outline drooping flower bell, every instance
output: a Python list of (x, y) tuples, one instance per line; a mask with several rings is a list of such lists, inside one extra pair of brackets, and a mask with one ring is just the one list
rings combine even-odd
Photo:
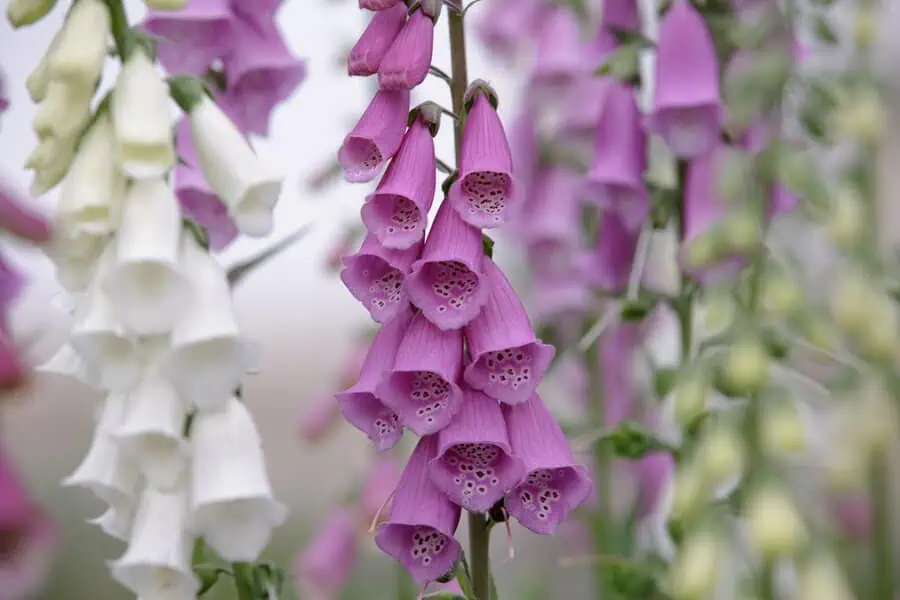
[(483, 268), (486, 284), (491, 288), (488, 300), (477, 317), (465, 327), (465, 336), (471, 361), (465, 368), (464, 380), (474, 388), (503, 403), (514, 404), (527, 401), (532, 395), (548, 369), (555, 354), (555, 348), (540, 341), (536, 336), (526, 311), (514, 289), (499, 267), (491, 259), (485, 258)]
[(536, 56), (531, 76), (532, 83), (550, 91), (557, 91), (569, 85), (575, 79), (581, 75), (589, 73), (585, 68), (579, 22), (573, 11), (566, 6), (552, 5), (543, 8), (539, 20), (536, 45)]
[(371, 181), (377, 176), (385, 162), (397, 153), (406, 132), (410, 101), (410, 92), (406, 89), (398, 90), (379, 90), (375, 95), (354, 128), (346, 136), (338, 153), (338, 160), (346, 180), (352, 183), (359, 183)]
[(660, 135), (672, 151), (680, 158), (693, 158), (710, 151), (719, 138), (723, 118), (719, 86), (718, 62), (714, 42), (703, 18), (688, 0), (676, 0), (661, 20), (656, 63), (653, 106), (649, 122), (653, 130)]
[(428, 471), (429, 463), (437, 454), (437, 436), (422, 437), (410, 456), (394, 495), (389, 520), (380, 526), (375, 540), (378, 547), (401, 564), (407, 570), (414, 581), (423, 584), (436, 580), (451, 572), (461, 552), (461, 546), (453, 536), (458, 524), (460, 513), (459, 507), (448, 500), (432, 482)]
[(581, 269), (586, 282), (602, 290), (612, 292), (623, 292), (628, 286), (639, 238), (639, 233), (628, 228), (624, 223), (619, 213), (608, 210), (601, 215), (599, 229), (594, 249), (585, 256)]
[(300, 552), (296, 560), (295, 577), (298, 587), (305, 597), (327, 599), (337, 598), (355, 564), (359, 547), (359, 537), (353, 512), (345, 508), (338, 508), (329, 515), (309, 545)]
[(478, 36), (483, 44), (491, 51), (505, 58), (512, 58), (520, 48), (523, 39), (527, 39), (535, 33), (539, 26), (538, 14), (542, 5), (539, 0), (502, 0), (488, 4), (476, 23)]
[(560, 272), (570, 267), (574, 254), (580, 249), (579, 238), (572, 233), (578, 231), (581, 219), (581, 207), (577, 197), (581, 187), (581, 179), (576, 173), (559, 166), (546, 166), (540, 168), (535, 175), (532, 187), (522, 208), (521, 217), (517, 227), (525, 241), (533, 259), (541, 263), (537, 269), (553, 272)]
[(380, 62), (378, 69), (378, 82), (381, 89), (411, 89), (422, 83), (427, 75), (431, 64), (433, 50), (434, 28), (434, 20), (420, 7), (412, 13)]
[(421, 240), (406, 250), (385, 249), (374, 235), (369, 234), (363, 241), (359, 250), (354, 254), (343, 258), (343, 268), (340, 275), (341, 279), (352, 295), (362, 303), (375, 321), (381, 323), (391, 320), (401, 313), (409, 309), (410, 304), (404, 281), (413, 264), (420, 256), (423, 244)]
[(641, 23), (639, 11), (639, 0), (605, 0), (603, 4), (602, 11), (601, 21), (604, 27), (625, 32), (639, 32), (641, 28)]
[(370, 20), (368, 25), (348, 55), (348, 74), (352, 76), (368, 76), (376, 74), (382, 61), (407, 20), (407, 6), (401, 2), (375, 13)]
[(228, 0), (190, 0), (187, 6), (177, 11), (150, 11), (143, 23), (143, 28), (160, 39), (157, 48), (158, 57), (163, 66), (171, 73), (182, 73), (200, 76), (205, 74), (214, 61), (227, 55), (232, 48), (233, 40), (232, 24), (234, 17)]

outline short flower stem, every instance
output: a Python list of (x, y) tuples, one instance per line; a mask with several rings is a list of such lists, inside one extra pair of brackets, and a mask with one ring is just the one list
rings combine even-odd
[(238, 600), (258, 600), (255, 595), (253, 583), (252, 564), (244, 562), (236, 562), (232, 564), (232, 569)]
[(490, 523), (484, 514), (469, 513), (469, 540), (470, 544), (469, 561), (470, 565), (473, 600), (498, 600), (491, 598), (491, 580), (489, 554), (490, 530)]

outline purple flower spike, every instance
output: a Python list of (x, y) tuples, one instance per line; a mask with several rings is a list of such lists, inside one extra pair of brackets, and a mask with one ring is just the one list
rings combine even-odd
[(537, 33), (537, 54), (531, 77), (533, 84), (553, 90), (568, 86), (577, 76), (591, 72), (585, 66), (583, 46), (581, 40), (579, 21), (571, 10), (557, 5), (543, 10), (540, 27)]
[(395, 412), (383, 404), (376, 393), (376, 389), (386, 371), (392, 367), (401, 340), (413, 316), (407, 311), (388, 323), (384, 324), (374, 338), (362, 367), (360, 375), (356, 384), (335, 396), (346, 420), (367, 435), (379, 451), (390, 450), (403, 436), (403, 428)]
[(381, 89), (411, 89), (422, 83), (427, 75), (431, 63), (433, 50), (434, 22), (420, 8), (410, 16), (381, 61), (378, 71), (378, 81)]
[(361, 210), (362, 219), (368, 231), (377, 237), (386, 248), (405, 249), (412, 247), (424, 237), (428, 213), (432, 205), (436, 188), (436, 161), (434, 141), (428, 125), (419, 117), (408, 129), (398, 150), (373, 194), (369, 195)]
[(621, 292), (627, 288), (637, 246), (639, 234), (627, 228), (618, 213), (608, 211), (603, 213), (594, 250), (588, 255), (582, 268), (585, 282), (604, 291)]
[(642, 179), (647, 163), (647, 139), (642, 127), (641, 116), (634, 91), (631, 87), (619, 82), (610, 82), (607, 89), (603, 107), (596, 131), (593, 163), (585, 189), (586, 199), (604, 208), (616, 211), (622, 216), (624, 224), (631, 229), (637, 229), (650, 211), (649, 197)]
[(402, 0), (359, 0), (359, 8), (361, 9), (375, 11), (383, 11), (391, 8), (399, 4), (402, 5), (404, 4)]
[(676, 155), (682, 158), (693, 158), (711, 150), (719, 137), (722, 118), (717, 58), (714, 43), (703, 18), (688, 0), (677, 0), (662, 19), (659, 34), (654, 101), (650, 124)]
[(306, 63), (295, 57), (286, 46), (281, 32), (274, 21), (251, 22), (236, 17), (232, 22), (236, 50), (225, 59), (224, 64), (227, 77), (227, 94), (240, 113), (237, 117), (247, 133), (268, 135), (270, 117), (275, 108), (289, 98), (306, 77)]
[(348, 57), (348, 75), (353, 76), (368, 76), (373, 75), (377, 72), (384, 57), (406, 22), (407, 8), (405, 4), (401, 2), (374, 14), (365, 30), (351, 50)]
[(357, 558), (359, 547), (359, 538), (353, 512), (346, 509), (338, 509), (329, 516), (311, 543), (298, 555), (295, 574), (299, 589), (306, 591), (305, 596), (320, 598), (336, 598), (346, 582)]
[(420, 436), (435, 433), (449, 424), (460, 408), (462, 393), (456, 382), (462, 370), (463, 350), (462, 332), (458, 330), (441, 331), (420, 313), (414, 316), (399, 346), (393, 368), (387, 371), (377, 389), (377, 393), (386, 406), (394, 410), (403, 424)]
[(490, 289), (489, 299), (479, 314), (464, 330), (472, 362), (465, 368), (464, 379), (469, 385), (504, 403), (515, 404), (527, 401), (533, 394), (548, 368), (555, 354), (555, 348), (542, 342), (536, 337), (526, 311), (514, 289), (499, 267), (491, 260), (486, 258), (483, 265), (485, 282)]
[(484, 252), (481, 232), (464, 221), (446, 200), (439, 207), (420, 260), (413, 264), (413, 268), (405, 283), (412, 303), (421, 310), (423, 315), (441, 329), (451, 330), (461, 328), (475, 318), (487, 300), (490, 291), (481, 274)]
[(549, 535), (554, 533), (567, 516), (590, 496), (593, 486), (584, 466), (576, 465), (567, 441), (560, 427), (536, 393), (525, 403), (503, 407), (512, 449), (524, 462), (526, 470), (526, 478), (505, 496), (505, 507), (524, 527), (537, 534)]
[(373, 234), (369, 234), (363, 241), (361, 247), (355, 254), (343, 258), (343, 268), (340, 275), (341, 279), (352, 295), (362, 303), (376, 322), (383, 323), (392, 319), (398, 314), (408, 309), (410, 305), (408, 295), (403, 285), (404, 280), (413, 262), (419, 258), (423, 245), (421, 241), (404, 250), (385, 249)]
[(480, 228), (499, 228), (510, 219), (511, 204), (516, 198), (514, 188), (512, 156), (509, 144), (501, 121), (486, 92), (476, 91), (474, 100), (466, 118), (462, 141), (459, 178), (450, 187), (447, 199), (467, 223)]
[(605, 27), (628, 32), (635, 32), (640, 31), (641, 26), (638, 3), (638, 0), (604, 0), (601, 21)]
[(190, 0), (183, 9), (176, 11), (149, 11), (142, 27), (155, 36), (161, 38), (157, 46), (158, 57), (163, 66), (171, 73), (182, 73), (201, 76), (205, 74), (215, 60), (226, 56), (233, 47), (232, 15), (229, 0)]
[(499, 404), (493, 399), (475, 390), (465, 389), (461, 411), (452, 422), (438, 434), (438, 455), (430, 462), (430, 473), (433, 483), (453, 502), (472, 512), (482, 513), (487, 511), (503, 498), (505, 492), (517, 485), (524, 476), (524, 466), (521, 460), (512, 454), (505, 423)]
[(385, 91), (381, 89), (373, 98), (358, 122), (346, 137), (338, 153), (338, 159), (346, 180), (352, 183), (359, 183), (371, 181), (377, 176), (384, 162), (394, 155), (400, 147), (406, 129), (410, 103), (410, 94), (408, 90)]
[(638, 491), (636, 501), (636, 515), (639, 520), (656, 514), (665, 491), (673, 475), (675, 468), (674, 460), (671, 454), (667, 452), (653, 452), (636, 461), (631, 461), (629, 465), (636, 479)]
[(461, 511), (458, 506), (449, 501), (431, 481), (428, 472), (429, 463), (437, 454), (437, 436), (422, 437), (410, 456), (395, 492), (389, 520), (379, 528), (375, 541), (379, 548), (397, 561), (407, 570), (414, 581), (422, 585), (440, 578), (452, 570), (461, 552), (461, 546), (453, 536), (458, 524)]

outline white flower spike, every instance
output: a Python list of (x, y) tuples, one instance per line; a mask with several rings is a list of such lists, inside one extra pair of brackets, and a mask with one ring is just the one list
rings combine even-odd
[(178, 268), (182, 226), (178, 201), (168, 184), (160, 178), (133, 181), (127, 194), (121, 224), (116, 236), (116, 262), (104, 284), (104, 290), (125, 327), (141, 335), (154, 335), (170, 331), (189, 297), (189, 285)]
[(124, 555), (111, 565), (112, 575), (117, 581), (137, 595), (150, 600), (193, 600), (199, 584), (192, 572), (190, 560), (192, 540), (186, 533), (186, 496), (184, 488), (166, 493), (147, 486), (143, 493), (137, 513), (129, 545)]
[(286, 515), (285, 507), (273, 498), (258, 432), (247, 409), (239, 399), (232, 397), (224, 411), (200, 413), (195, 417), (191, 438), (193, 460), (191, 504), (194, 524), (198, 532), (226, 561), (255, 561), (268, 543), (273, 529), (282, 523)]
[(176, 158), (173, 141), (172, 126), (172, 117), (168, 87), (150, 57), (138, 45), (132, 53), (119, 74), (113, 94), (111, 111), (117, 143), (119, 164), (126, 174), (135, 178), (151, 178), (162, 177), (174, 166)]
[(238, 386), (246, 373), (251, 357), (251, 350), (242, 338), (235, 318), (231, 292), (225, 271), (219, 263), (198, 245), (191, 234), (184, 233), (181, 270), (192, 285), (192, 296), (171, 335), (171, 352), (163, 368), (181, 394), (201, 411), (219, 409)]

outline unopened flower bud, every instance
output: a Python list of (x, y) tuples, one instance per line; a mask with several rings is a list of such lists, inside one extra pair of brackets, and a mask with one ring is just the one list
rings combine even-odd
[(806, 449), (808, 440), (806, 425), (795, 402), (789, 399), (782, 399), (780, 401), (767, 404), (763, 410), (762, 424), (760, 430), (761, 439), (760, 441), (764, 451), (771, 456), (780, 456), (797, 453)]
[(498, 95), (492, 86), (484, 80), (477, 79), (468, 86), (465, 95), (465, 104), (467, 109), (473, 101), (477, 93), (485, 93), (490, 101), (492, 106), (497, 107), (498, 103)]
[(809, 559), (807, 563), (799, 570), (797, 585), (797, 600), (853, 600), (854, 596), (850, 590), (838, 564), (833, 558), (820, 554)]
[(897, 426), (898, 418), (896, 406), (890, 393), (882, 383), (870, 378), (863, 385), (859, 391), (857, 401), (846, 417), (855, 428), (857, 444), (865, 453), (882, 452), (893, 444), (897, 434)]
[(726, 386), (728, 394), (740, 396), (750, 395), (758, 391), (765, 385), (769, 376), (770, 358), (765, 346), (755, 337), (748, 337), (733, 344), (728, 351), (722, 366), (722, 383)]
[(871, 7), (859, 6), (856, 10), (853, 19), (853, 37), (857, 46), (861, 48), (868, 48), (873, 42), (878, 25), (878, 21), (879, 17)]
[(719, 249), (719, 236), (714, 235), (713, 230), (696, 236), (685, 245), (683, 256), (686, 265), (696, 269), (702, 269), (711, 265), (718, 259), (721, 253)]
[(79, 0), (72, 7), (60, 32), (58, 43), (49, 59), (49, 68), (51, 76), (76, 87), (93, 89), (101, 74), (106, 57), (108, 40), (110, 35), (110, 14), (106, 3), (101, 0)]
[(671, 512), (671, 518), (680, 521), (685, 521), (696, 515), (706, 503), (709, 491), (699, 466), (695, 461), (680, 466), (676, 473), (673, 484), (674, 490)]
[(57, 0), (10, 0), (6, 13), (8, 22), (12, 25), (13, 29), (33, 24), (43, 18), (53, 9), (56, 4)]
[(711, 386), (708, 377), (701, 373), (692, 373), (679, 375), (673, 391), (674, 410), (676, 422), (682, 426), (686, 426), (706, 409)]
[(839, 328), (850, 334), (857, 334), (865, 330), (869, 321), (869, 310), (875, 295), (871, 284), (863, 274), (849, 271), (840, 274), (829, 299), (829, 311)]
[(150, 9), (162, 11), (174, 11), (179, 10), (185, 7), (187, 3), (187, 0), (144, 0), (144, 2)]
[(745, 515), (751, 539), (764, 558), (771, 559), (792, 555), (801, 549), (806, 540), (806, 529), (794, 504), (784, 491), (773, 485), (767, 485), (753, 492), (747, 502)]
[(741, 212), (727, 219), (718, 231), (720, 238), (720, 243), (731, 250), (739, 252), (748, 252), (753, 250), (760, 242), (762, 238), (762, 228), (759, 219), (746, 212)]
[(711, 337), (724, 333), (733, 325), (737, 312), (737, 304), (733, 296), (730, 292), (711, 291), (702, 295), (697, 305), (699, 325), (702, 329), (702, 336)]
[(707, 598), (713, 592), (718, 580), (722, 553), (724, 544), (718, 535), (712, 532), (700, 532), (688, 538), (677, 556), (670, 572), (671, 576), (671, 588), (672, 596), (677, 600), (701, 600)]
[(421, 0), (422, 9), (425, 14), (429, 16), (432, 20), (436, 22), (440, 16), (442, 10), (443, 0)]
[(730, 150), (723, 153), (716, 165), (716, 189), (718, 197), (729, 202), (737, 202), (746, 198), (748, 183), (751, 179), (752, 162), (748, 153), (737, 150)]
[(835, 330), (825, 318), (810, 317), (802, 319), (799, 325), (801, 331), (804, 338), (817, 349), (824, 351), (829, 351), (837, 345), (837, 336)]
[(713, 488), (717, 488), (740, 476), (744, 468), (745, 458), (745, 451), (743, 441), (739, 434), (730, 427), (724, 424), (717, 424), (704, 435), (697, 453), (698, 465), (705, 482)]
[(796, 279), (784, 271), (774, 272), (768, 270), (763, 276), (760, 283), (759, 298), (762, 309), (771, 316), (786, 317), (796, 313), (803, 307), (803, 293)]
[(834, 196), (829, 217), (826, 223), (826, 229), (832, 241), (840, 248), (846, 249), (854, 247), (864, 234), (866, 227), (866, 210), (862, 200), (854, 189), (848, 186), (841, 186)]
[(888, 361), (897, 355), (900, 350), (900, 326), (896, 307), (893, 300), (884, 294), (879, 293), (874, 296), (868, 307), (867, 320), (866, 326), (859, 332), (857, 341), (861, 352), (866, 358), (876, 361)]
[(876, 143), (881, 140), (887, 127), (887, 116), (883, 101), (875, 91), (866, 91), (857, 94), (849, 99), (835, 111), (834, 118), (835, 133), (840, 137), (855, 139), (872, 144)]

